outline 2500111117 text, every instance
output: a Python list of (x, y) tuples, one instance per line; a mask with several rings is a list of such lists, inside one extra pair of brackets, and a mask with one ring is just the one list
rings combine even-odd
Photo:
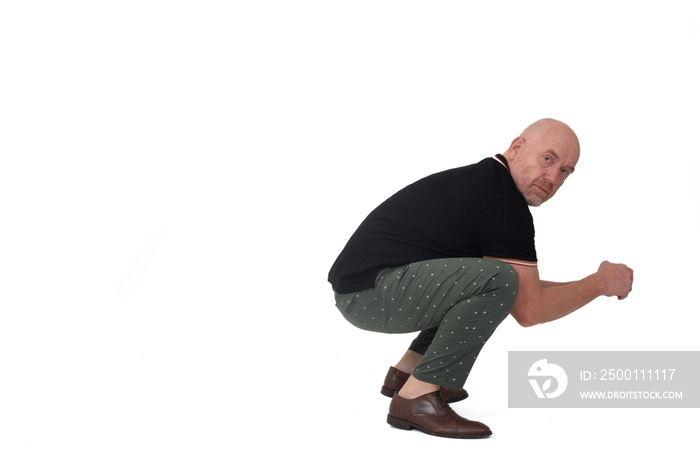
[(600, 370), (600, 377), (597, 372), (585, 371), (580, 371), (580, 380), (586, 381), (590, 380), (613, 381), (669, 381), (673, 380), (676, 369), (672, 368), (666, 369), (604, 369)]

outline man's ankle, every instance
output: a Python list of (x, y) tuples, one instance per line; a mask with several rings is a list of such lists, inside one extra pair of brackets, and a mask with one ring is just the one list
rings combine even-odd
[(429, 393), (438, 391), (441, 388), (437, 385), (421, 381), (411, 375), (407, 381), (398, 393), (399, 396), (405, 399), (414, 399)]
[(416, 367), (424, 356), (411, 350), (407, 350), (401, 359), (394, 367), (400, 371), (409, 374), (411, 374)]

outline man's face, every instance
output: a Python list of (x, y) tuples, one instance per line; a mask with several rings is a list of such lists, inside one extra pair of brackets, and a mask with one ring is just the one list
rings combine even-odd
[(545, 134), (534, 134), (523, 137), (516, 138), (511, 146), (514, 156), (509, 163), (512, 175), (517, 187), (523, 195), (530, 206), (538, 206), (553, 196), (563, 184), (568, 177), (573, 172), (579, 156), (578, 142), (565, 132), (551, 131)]

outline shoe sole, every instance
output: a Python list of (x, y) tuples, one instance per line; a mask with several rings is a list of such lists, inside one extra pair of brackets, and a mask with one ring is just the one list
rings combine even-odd
[(426, 434), (439, 437), (461, 439), (471, 439), (486, 438), (491, 436), (492, 432), (478, 434), (464, 435), (445, 434), (437, 433), (427, 430), (418, 425), (402, 419), (389, 415), (387, 415), (387, 423), (394, 427), (405, 430), (409, 430), (416, 429)]
[[(392, 398), (396, 390), (390, 388), (386, 386), (382, 386), (381, 390), (381, 394), (387, 397)], [(467, 395), (456, 398), (455, 399), (445, 400), (448, 403), (453, 403), (458, 402), (464, 400), (468, 397), (468, 393)]]

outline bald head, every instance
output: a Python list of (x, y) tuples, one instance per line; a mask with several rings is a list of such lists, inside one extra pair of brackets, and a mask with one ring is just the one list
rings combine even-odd
[(509, 163), (511, 174), (518, 188), (530, 206), (538, 206), (553, 196), (566, 179), (574, 170), (579, 158), (580, 148), (577, 136), (569, 126), (557, 120), (551, 119), (543, 119), (537, 121), (526, 128), (521, 135), (514, 139), (509, 148), (503, 154)]
[(578, 138), (574, 132), (569, 126), (562, 122), (551, 118), (546, 118), (537, 121), (526, 128), (523, 132), (520, 137), (526, 140), (547, 141), (559, 140), (564, 143), (568, 144), (575, 153), (577, 160), (580, 153), (580, 146)]

